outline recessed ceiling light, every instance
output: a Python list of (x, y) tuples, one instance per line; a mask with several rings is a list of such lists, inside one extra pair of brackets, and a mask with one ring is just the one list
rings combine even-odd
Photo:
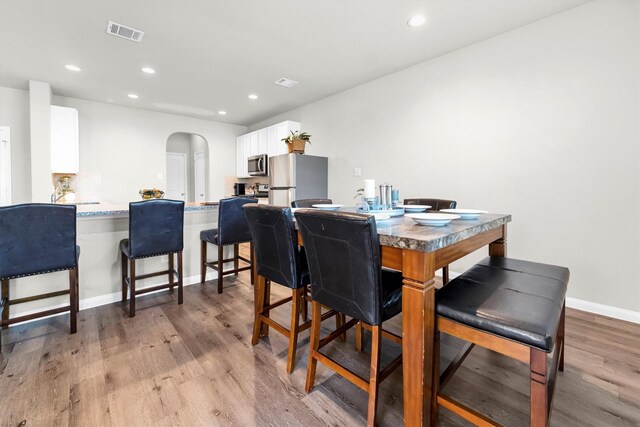
[(258, 99), (258, 96), (255, 94), (252, 94), (248, 95), (248, 97), (249, 99), (254, 100)]
[(221, 115), (225, 115), (228, 113), (225, 111), (221, 110), (217, 112), (219, 113), (217, 114)]
[(426, 18), (422, 15), (413, 15), (407, 22), (408, 26), (413, 28), (421, 26), (426, 22)]
[(129, 93), (127, 96), (132, 99), (138, 99), (139, 97), (138, 95), (133, 93)]
[(70, 71), (79, 72), (81, 71), (81, 68), (77, 66), (72, 64), (67, 64), (69, 65), (65, 65), (65, 68)]
[(154, 69), (150, 67), (144, 67), (140, 69), (142, 70), (141, 71), (148, 74), (154, 74), (156, 73), (155, 69)]

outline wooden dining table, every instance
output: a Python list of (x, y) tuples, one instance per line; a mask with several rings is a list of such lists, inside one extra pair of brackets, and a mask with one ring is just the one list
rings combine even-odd
[(432, 406), (435, 402), (434, 383), (434, 375), (440, 375), (434, 371), (433, 348), (436, 324), (435, 303), (435, 271), (487, 245), (490, 256), (506, 256), (507, 223), (511, 221), (511, 216), (507, 214), (483, 214), (477, 219), (469, 220), (457, 219), (442, 227), (423, 226), (406, 217), (376, 222), (381, 249), (383, 266), (401, 271), (403, 275), (402, 310), (404, 426), (415, 426), (434, 425)]
[[(435, 271), (487, 245), (490, 256), (506, 256), (507, 223), (511, 221), (511, 214), (482, 214), (479, 218), (470, 220), (457, 219), (442, 227), (419, 225), (409, 218), (402, 216), (376, 222), (381, 251), (382, 266), (403, 272), (402, 311), (404, 426), (416, 426), (435, 425), (434, 413), (431, 406), (435, 404), (434, 375), (440, 375), (434, 372), (433, 347), (436, 331), (435, 294), (436, 290)], [(266, 325), (261, 335), (269, 333)], [(256, 274), (256, 281), (264, 279)], [(299, 243), (304, 244), (299, 236)]]

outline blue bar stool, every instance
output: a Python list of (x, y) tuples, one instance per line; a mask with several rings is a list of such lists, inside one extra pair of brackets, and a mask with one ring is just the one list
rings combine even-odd
[[(0, 207), (0, 271), (1, 291), (0, 304), (2, 311), (1, 323), (3, 330), (12, 324), (64, 312), (70, 311), (70, 333), (76, 333), (77, 329), (76, 313), (79, 309), (78, 288), (78, 262), (80, 249), (76, 244), (76, 207), (71, 205), (38, 204), (34, 203)], [(38, 295), (10, 300), (9, 283), (11, 279), (65, 270), (69, 270), (69, 289), (50, 292)], [(51, 297), (70, 294), (70, 305), (12, 318), (10, 320), (10, 306)]]
[[(223, 276), (251, 269), (251, 283), (254, 284), (253, 249), (251, 232), (243, 208), (245, 204), (259, 202), (254, 198), (232, 197), (220, 200), (218, 219), (218, 228), (205, 230), (200, 232), (201, 246), (201, 283), (205, 282), (207, 266), (214, 269), (218, 272), (218, 293), (223, 293)], [(218, 260), (211, 262), (207, 262), (207, 242), (218, 246)], [(250, 260), (239, 255), (239, 244), (250, 242)], [(223, 246), (234, 245), (234, 257), (229, 259), (224, 259)], [(224, 271), (224, 263), (234, 261), (234, 269)], [(239, 260), (243, 261), (249, 265), (239, 268)]]
[[(178, 280), (178, 304), (183, 304), (183, 266), (182, 259), (184, 219), (184, 202), (171, 200), (149, 200), (129, 203), (129, 239), (123, 239), (120, 243), (122, 271), (122, 302), (126, 302), (128, 285), (130, 292), (130, 317), (135, 317), (135, 296), (162, 289), (174, 289), (176, 275)], [(169, 255), (169, 265), (167, 270), (136, 276), (136, 259), (165, 255)], [(167, 274), (169, 283), (136, 290), (136, 281)], [(174, 254), (177, 254), (178, 270), (174, 270)], [(129, 263), (129, 271), (126, 270)]]

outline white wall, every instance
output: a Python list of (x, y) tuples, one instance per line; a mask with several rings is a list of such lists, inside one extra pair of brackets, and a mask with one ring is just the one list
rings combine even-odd
[[(329, 196), (339, 203), (353, 204), (353, 196), (365, 177), (391, 182), (403, 197), (437, 197), (458, 199), (459, 206), (514, 214), (508, 237), (509, 256), (569, 266), (572, 276), (569, 291), (571, 297), (640, 312), (640, 59), (639, 2), (620, 0), (598, 0), (570, 10), (253, 125), (252, 130), (286, 119), (300, 121), (304, 130), (314, 135), (307, 153), (329, 156)], [(483, 251), (451, 267), (460, 272), (487, 252)], [(362, 167), (363, 178), (353, 178), (353, 167)]]
[[(246, 131), (246, 127), (145, 110), (58, 96), (54, 96), (52, 104), (75, 108), (79, 111), (80, 160), (80, 173), (102, 173), (103, 200), (115, 203), (126, 203), (139, 199), (138, 191), (142, 188), (164, 188), (164, 178), (166, 174), (166, 143), (169, 136), (177, 132), (197, 133), (205, 138), (209, 144), (209, 160), (210, 170), (209, 179), (210, 199), (218, 199), (232, 191), (231, 183), (235, 178), (235, 166), (236, 136)], [(158, 174), (162, 174), (162, 179), (158, 179)]]
[(11, 142), (12, 160), (11, 164), (12, 176), (12, 203), (16, 204), (21, 203), (26, 203), (31, 201), (31, 172), (29, 109), (29, 95), (27, 91), (3, 87), (0, 87), (0, 126), (8, 126), (11, 130)]

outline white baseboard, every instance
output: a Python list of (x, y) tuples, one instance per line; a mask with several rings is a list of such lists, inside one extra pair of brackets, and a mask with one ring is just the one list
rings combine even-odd
[[(84, 299), (80, 300), (80, 310), (84, 310), (121, 301), (121, 291)], [(20, 312), (19, 316), (27, 315), (47, 310), (63, 307), (69, 305), (68, 303), (62, 303), (33, 310), (29, 310), (24, 312)], [(185, 277), (183, 280), (183, 286), (187, 286), (200, 283), (200, 275), (195, 275), (193, 276)], [(61, 315), (67, 315), (69, 312), (64, 312), (16, 323), (15, 325), (27, 323)], [(207, 272), (206, 279), (207, 281), (217, 279), (217, 271)], [(156, 291), (147, 293), (149, 294), (166, 291), (166, 289), (161, 289)]]
[(566, 300), (566, 306), (572, 308), (600, 315), (626, 321), (638, 324), (640, 324), (640, 312), (592, 302), (575, 298), (567, 297)]

